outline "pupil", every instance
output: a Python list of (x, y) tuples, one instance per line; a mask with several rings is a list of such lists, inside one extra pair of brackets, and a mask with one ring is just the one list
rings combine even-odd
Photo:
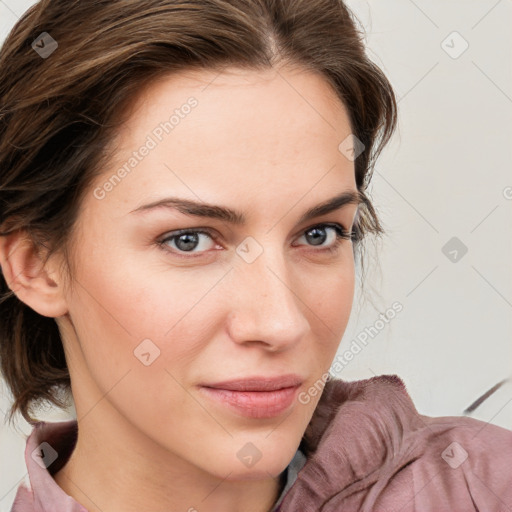
[(311, 244), (314, 245), (320, 245), (325, 242), (326, 239), (325, 230), (318, 228), (313, 228), (307, 233), (314, 233), (313, 237), (310, 237), (307, 235)]
[[(193, 233), (189, 233), (187, 234), (183, 234), (178, 237), (176, 244), (179, 249), (185, 251), (189, 251), (193, 249), (197, 243), (198, 234)], [(180, 242), (185, 242), (183, 243)]]

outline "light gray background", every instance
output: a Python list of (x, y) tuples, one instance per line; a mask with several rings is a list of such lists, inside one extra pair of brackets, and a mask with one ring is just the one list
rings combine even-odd
[[(403, 311), (381, 329), (338, 375), (345, 380), (360, 379), (382, 374), (397, 374), (402, 378), (420, 413), (435, 416), (461, 415), (469, 404), (499, 381), (512, 375), (512, 154), (512, 64), (512, 0), (388, 0), (348, 0), (366, 30), (370, 55), (383, 69), (391, 81), (399, 98), (399, 130), (376, 166), (371, 193), (389, 235), (379, 247), (380, 269), (372, 264), (367, 277), (367, 289), (378, 292), (373, 305), (367, 302), (358, 312), (358, 297), (338, 354), (342, 354), (359, 334), (372, 325), (397, 300), (403, 305)], [(20, 422), (20, 433), (0, 424), (0, 512), (9, 510), (18, 483), (27, 475), (23, 458), (24, 436), (31, 428)], [(512, 385), (509, 381), (471, 416), (512, 429)], [(20, 0), (0, 0), (0, 38), (1, 42), (22, 13), (35, 2)], [(455, 236), (468, 248), (468, 252), (453, 263), (441, 250)], [(9, 408), (6, 394), (0, 400), (0, 417)], [(56, 412), (47, 419), (65, 418)], [(465, 40), (469, 46), (459, 57)]]

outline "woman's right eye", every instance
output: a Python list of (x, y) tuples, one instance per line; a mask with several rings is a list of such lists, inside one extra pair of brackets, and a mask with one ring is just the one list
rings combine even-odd
[[(170, 233), (158, 242), (165, 250), (170, 250), (174, 253), (185, 253), (195, 254), (200, 253), (207, 252), (208, 248), (208, 240), (213, 243), (213, 235), (209, 232), (205, 230), (192, 230), (180, 230)], [(198, 247), (200, 250), (195, 251)]]

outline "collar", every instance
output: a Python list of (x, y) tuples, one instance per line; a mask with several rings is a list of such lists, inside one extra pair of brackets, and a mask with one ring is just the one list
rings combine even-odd
[(12, 512), (22, 511), (39, 512), (88, 512), (85, 508), (68, 495), (58, 486), (53, 477), (68, 460), (75, 446), (78, 432), (76, 420), (61, 422), (39, 422), (35, 424), (32, 432), (27, 440), (25, 451), (25, 458), (30, 484), (30, 488), (23, 484), (19, 488), (13, 504)]

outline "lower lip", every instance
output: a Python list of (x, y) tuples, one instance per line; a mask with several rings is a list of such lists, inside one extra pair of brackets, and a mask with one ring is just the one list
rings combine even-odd
[(200, 388), (207, 396), (235, 410), (244, 416), (257, 419), (272, 418), (281, 414), (289, 408), (293, 402), (297, 392), (300, 386), (295, 386), (272, 391), (236, 391), (204, 387)]

